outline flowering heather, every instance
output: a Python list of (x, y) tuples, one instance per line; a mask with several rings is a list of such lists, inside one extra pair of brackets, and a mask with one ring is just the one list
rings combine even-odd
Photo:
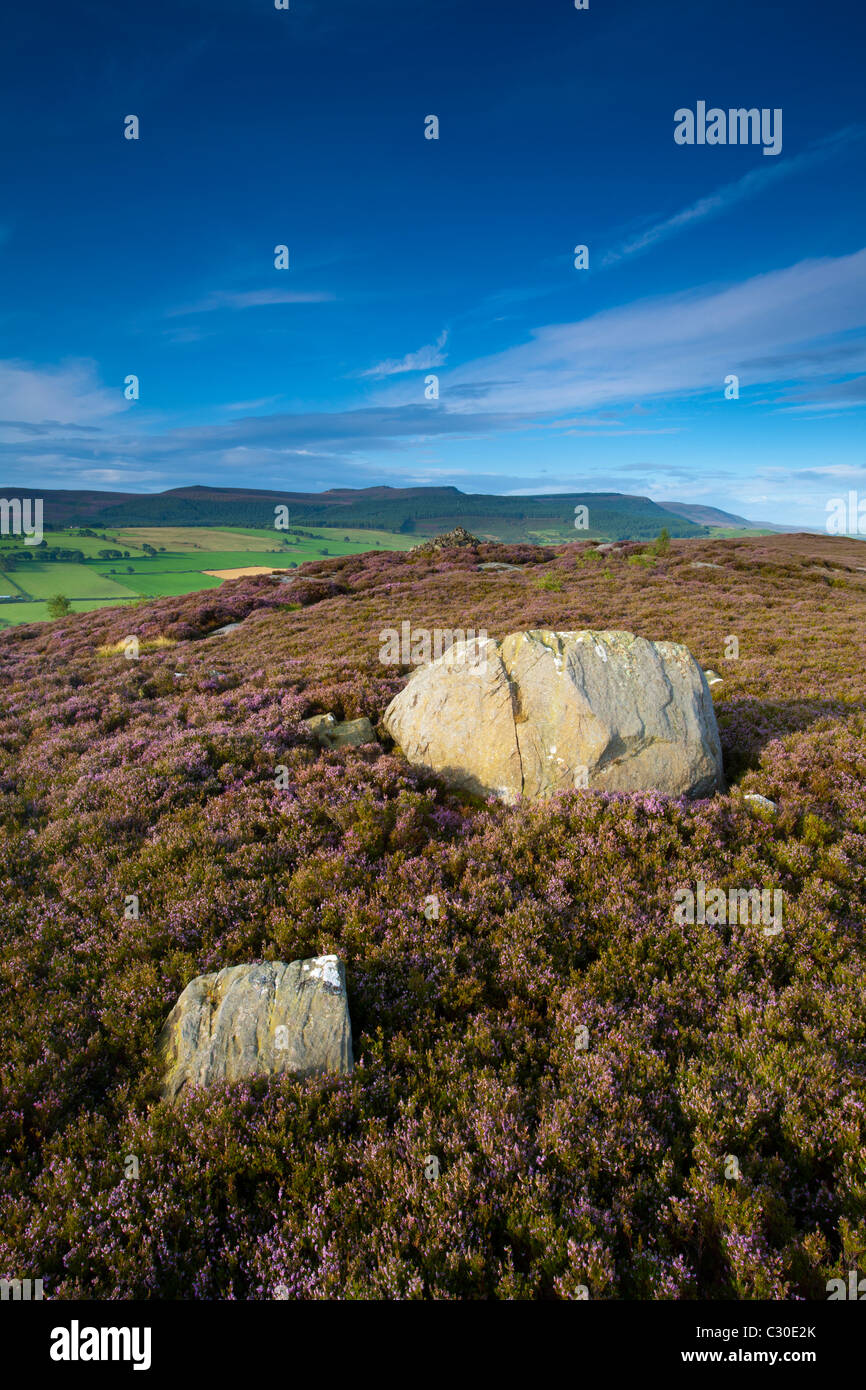
[[(218, 589), (12, 629), (0, 635), (0, 1277), (44, 1277), (46, 1296), (65, 1298), (576, 1298), (584, 1285), (593, 1299), (826, 1298), (826, 1282), (866, 1263), (866, 1164), (864, 1046), (866, 859), (866, 547), (855, 540), (783, 537), (674, 543), (663, 557), (637, 545), (598, 556), (590, 543), (544, 549), (490, 545), (431, 554), (376, 553), (302, 565), (288, 585), (269, 575), (228, 582)], [(622, 628), (683, 643), (724, 678), (713, 690), (731, 791), (704, 802), (580, 792), (512, 808), (451, 793), (382, 743), (322, 751), (301, 724), (316, 712), (377, 722), (408, 672), (379, 662), (379, 632), (406, 622), (424, 629)], [(256, 1081), (189, 1094), (173, 1109), (158, 1100), (157, 1034), (176, 998), (193, 976), (244, 962), (332, 954), (345, 960), (357, 1068), (348, 1079)], [(724, 888), (774, 888), (784, 893), (784, 930), (773, 937), (750, 925), (676, 922), (675, 894), (700, 882)], [(771, 798), (775, 813), (745, 801), (745, 791)], [(139, 637), (139, 660), (121, 654), (127, 637)], [(130, 894), (139, 898), (138, 920), (123, 911)], [(479, 571), (491, 559), (519, 568)]]

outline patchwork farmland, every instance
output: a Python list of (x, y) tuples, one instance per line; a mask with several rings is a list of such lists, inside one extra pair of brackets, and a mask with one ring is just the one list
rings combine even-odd
[(51, 600), (61, 595), (71, 612), (85, 612), (97, 608), (136, 603), (144, 599), (177, 596), (215, 587), (240, 575), (293, 568), (307, 561), (377, 550), (408, 550), (415, 542), (411, 536), (354, 528), (320, 528), (277, 532), (263, 529), (220, 527), (147, 527), (83, 532), (79, 527), (47, 532), (40, 546), (25, 546), (20, 536), (0, 536), (0, 628), (51, 619)]

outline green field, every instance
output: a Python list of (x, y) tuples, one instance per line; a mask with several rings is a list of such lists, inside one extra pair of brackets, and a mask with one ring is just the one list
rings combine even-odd
[(168, 552), (189, 552), (228, 549), (237, 543), (239, 534), (249, 538), (245, 549), (259, 551), (279, 549), (282, 533), (274, 530), (256, 530), (219, 527), (141, 527), (123, 529), (117, 533), (119, 546), (124, 549), (139, 549), (145, 543), (159, 550), (162, 546)]
[(80, 564), (61, 562), (30, 562), (14, 572), (13, 577), (18, 586), (34, 599), (47, 599), (60, 592), (71, 598), (93, 599), (134, 597), (133, 592), (112, 578), (107, 577), (90, 563)]
[[(303, 543), (315, 544), (321, 541), (327, 543), (331, 541), (342, 543), (347, 537), (353, 553), (377, 548), (377, 541), (382, 549), (407, 550), (424, 538), (416, 535), (394, 533), (382, 530), (346, 527), (304, 527), (300, 529), (316, 539), (309, 542), (306, 533), (301, 539)], [(288, 532), (270, 529), (233, 527), (230, 532), (235, 536), (256, 537), (273, 542), (276, 537), (280, 549), (284, 537), (292, 537), (297, 534), (291, 527)]]
[[(0, 627), (49, 619), (46, 600), (59, 593), (68, 598), (74, 612), (142, 598), (176, 596), (217, 587), (225, 580), (204, 571), (269, 567), (285, 569), (308, 561), (378, 549), (407, 550), (418, 541), (411, 536), (352, 528), (302, 528), (307, 534), (260, 529), (223, 527), (128, 528), (94, 536), (80, 536), (73, 530), (45, 532), (45, 548), (78, 550), (84, 558), (82, 563), (36, 559), (10, 560), (18, 566), (9, 572), (0, 570)], [(0, 536), (0, 553), (23, 548), (20, 537)], [(128, 557), (108, 560), (97, 555), (102, 548), (129, 551)], [(146, 543), (158, 552), (149, 556), (141, 547)], [(32, 553), (38, 556), (40, 548), (32, 547)]]
[(178, 573), (167, 572), (139, 573), (126, 577), (128, 585), (138, 596), (149, 597), (179, 596), (195, 590), (219, 587), (224, 581), (213, 576), (187, 571)]

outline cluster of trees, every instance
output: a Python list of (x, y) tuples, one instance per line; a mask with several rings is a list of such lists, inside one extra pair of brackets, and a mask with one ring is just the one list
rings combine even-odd
[(12, 548), (0, 550), (0, 570), (12, 571), (22, 562), (45, 561), (59, 561), (77, 563), (82, 563), (85, 558), (81, 551), (58, 547), (48, 547), (43, 540), (39, 545), (31, 547)]

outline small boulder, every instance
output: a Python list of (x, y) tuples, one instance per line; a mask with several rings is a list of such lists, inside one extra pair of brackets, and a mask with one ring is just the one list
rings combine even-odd
[(760, 794), (754, 793), (745, 793), (743, 798), (754, 806), (771, 814), (775, 814), (777, 807), (776, 803), (770, 799)]
[(323, 747), (329, 748), (354, 747), (376, 742), (376, 734), (368, 718), (364, 717), (353, 720), (338, 722), (331, 713), (311, 717), (304, 722), (306, 726)]
[(708, 668), (706, 668), (703, 673), (709, 688), (719, 684), (723, 683), (723, 679), (714, 671)]
[(332, 713), (324, 713), (312, 717), (303, 721), (305, 727), (320, 741), (326, 738), (337, 724), (335, 717)]
[(161, 1032), (158, 1045), (163, 1064), (163, 1098), (175, 1100), (185, 1088), (254, 1077), (287, 1074), (302, 1077), (327, 1074), (348, 1075), (353, 1067), (351, 1030), (343, 963), (334, 955), (289, 963), (279, 962), (235, 966), (193, 979), (181, 993)]

